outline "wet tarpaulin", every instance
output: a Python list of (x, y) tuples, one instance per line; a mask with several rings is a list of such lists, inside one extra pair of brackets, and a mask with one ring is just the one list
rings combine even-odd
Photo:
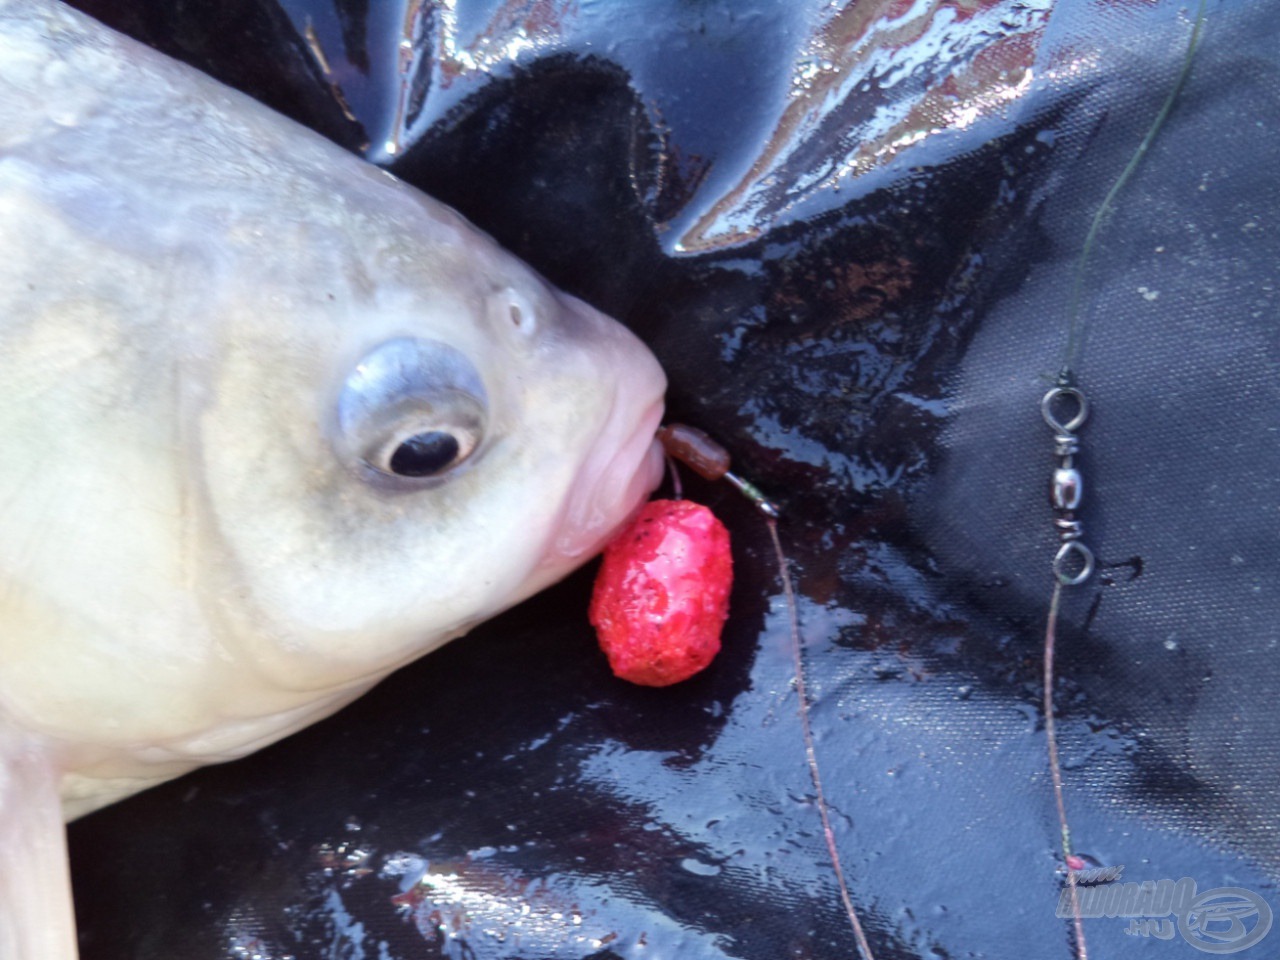
[[(1038, 404), (1062, 362), (1073, 284), (1093, 215), (1139, 146), (1184, 66), (1196, 2), (532, 1), (396, 3), (253, 0), (205, 4), (85, 1), (87, 11), (263, 99), (451, 203), (559, 284), (624, 320), (653, 346), (671, 376), (670, 413), (721, 438), (743, 472), (783, 503), (782, 539), (795, 575), (815, 738), (841, 859), (876, 957), (1071, 958), (1070, 923), (1056, 916), (1063, 881), (1041, 706), (1042, 648), (1057, 539), (1046, 495), (1055, 449)], [(611, 677), (585, 622), (589, 570), (395, 676), (342, 714), (246, 761), (197, 773), (76, 823), (70, 835), (85, 960), (247, 958), (842, 958), (854, 955), (805, 768), (783, 593), (763, 522), (730, 490), (688, 482), (734, 532), (738, 577), (723, 655), (706, 674), (670, 690), (635, 689)], [(1076, 462), (1089, 485), (1080, 515), (1099, 570), (1063, 600), (1056, 691), (1065, 795), (1076, 849), (1133, 881), (1191, 880), (1199, 892), (1234, 887), (1257, 896), (1251, 931), (1279, 904), (1279, 498), (1280, 24), (1269, 4), (1208, 0), (1202, 41), (1171, 113), (1100, 227), (1085, 277), (1077, 377), (1092, 404)], [(1095, 956), (1198, 957), (1207, 945), (1261, 957), (1280, 949), (1280, 930), (1253, 946), (1227, 920), (1090, 916), (1082, 924)]]

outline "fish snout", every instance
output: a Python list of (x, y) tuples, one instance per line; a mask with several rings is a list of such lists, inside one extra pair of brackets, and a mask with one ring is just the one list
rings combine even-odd
[[(550, 561), (579, 563), (601, 550), (661, 482), (664, 456), (655, 436), (663, 417), (667, 381), (661, 366), (645, 344), (625, 327), (577, 300), (567, 297), (567, 312), (574, 314), (574, 325), (581, 334), (586, 326), (607, 342), (596, 341), (605, 360), (598, 369), (599, 384), (608, 399), (598, 432), (586, 453), (567, 502)], [(583, 410), (584, 419), (596, 411)]]

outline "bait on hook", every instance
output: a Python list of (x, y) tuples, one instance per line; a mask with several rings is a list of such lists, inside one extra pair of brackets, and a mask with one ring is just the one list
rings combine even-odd
[[(649, 501), (628, 527), (605, 548), (588, 615), (615, 676), (644, 686), (666, 686), (685, 680), (706, 668), (719, 651), (732, 583), (732, 563), (728, 531), (707, 507), (682, 498), (674, 466), (671, 472), (677, 499)], [(679, 424), (663, 427), (657, 435), (670, 461), (679, 460), (708, 480), (727, 479), (771, 522), (780, 512), (756, 487), (731, 472), (728, 452), (701, 430)]]
[[(593, 595), (590, 617), (616, 676), (644, 685), (663, 686), (683, 680), (705, 668), (719, 649), (732, 575), (728, 533), (706, 507), (682, 499), (650, 501), (631, 525), (607, 547)], [(680, 423), (663, 426), (656, 434), (671, 464), (677, 460), (708, 481), (726, 479), (753, 504), (767, 525), (775, 553), (786, 600), (805, 755), (827, 849), (860, 959), (875, 960), (852, 900), (842, 866), (819, 768), (811, 725), (795, 595), (777, 528), (780, 509), (750, 482), (732, 472), (728, 451), (701, 430)], [(672, 464), (673, 485), (680, 499), (679, 479)]]
[(615, 676), (639, 685), (661, 687), (684, 681), (706, 668), (719, 651), (732, 583), (732, 564), (728, 531), (707, 507), (687, 500), (654, 500), (646, 503), (634, 521), (606, 547), (593, 591), (588, 615)]

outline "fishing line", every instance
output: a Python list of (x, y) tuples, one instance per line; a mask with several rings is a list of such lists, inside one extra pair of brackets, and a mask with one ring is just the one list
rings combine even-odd
[(860, 957), (864, 960), (875, 960), (850, 895), (830, 818), (812, 733), (798, 617), (798, 608), (787, 564), (777, 529), (777, 518), (766, 515), (765, 520), (774, 548), (789, 615), (789, 625), (801, 725), (809, 774), (813, 785), (817, 810), (822, 824), (825, 841), (836, 878), (842, 903), (852, 928)]
[(1045, 638), (1044, 659), (1044, 700), (1043, 704), (1050, 770), (1060, 828), (1060, 837), (1064, 860), (1067, 865), (1067, 880), (1070, 893), (1073, 925), (1079, 960), (1087, 960), (1088, 955), (1080, 909), (1076, 871), (1071, 868), (1071, 839), (1064, 799), (1063, 783), (1057, 744), (1053, 705), (1054, 651), (1058, 613), (1064, 584), (1060, 581), (1055, 585), (1051, 600)]
[(1054, 665), (1057, 629), (1064, 589), (1084, 584), (1093, 574), (1096, 558), (1083, 540), (1083, 527), (1076, 515), (1083, 492), (1082, 478), (1073, 461), (1080, 445), (1075, 434), (1087, 420), (1089, 409), (1085, 395), (1075, 384), (1075, 369), (1079, 361), (1083, 331), (1081, 304), (1087, 271), (1099, 232), (1119, 193), (1133, 176), (1166, 121), (1190, 73), (1206, 17), (1207, 0), (1200, 1), (1181, 67), (1169, 92), (1137, 148), (1102, 201), (1091, 222), (1078, 259), (1071, 294), (1062, 362), (1055, 385), (1041, 399), (1041, 415), (1055, 434), (1055, 455), (1061, 460), (1052, 477), (1051, 500), (1057, 516), (1054, 521), (1061, 543), (1051, 565), (1055, 583), (1048, 610), (1043, 651), (1043, 705), (1049, 766), (1059, 824), (1062, 855), (1066, 867), (1077, 959), (1088, 960), (1079, 899), (1077, 873), (1083, 865), (1073, 853), (1057, 740), (1054, 705)]
[(702, 430), (682, 424), (662, 426), (657, 435), (666, 456), (677, 498), (680, 490), (675, 461), (680, 461), (708, 481), (727, 480), (751, 502), (766, 524), (773, 546), (788, 613), (788, 624), (806, 763), (814, 791), (816, 806), (843, 907), (850, 923), (861, 960), (875, 960), (853, 902), (843, 869), (824, 789), (813, 736), (796, 597), (777, 527), (780, 509), (753, 484), (731, 472), (729, 452)]
[(1094, 216), (1082, 247), (1070, 299), (1068, 329), (1059, 379), (1071, 379), (1079, 358), (1081, 339), (1080, 309), (1087, 266), (1104, 219), (1111, 210), (1117, 196), (1135, 172), (1167, 119), (1190, 73), (1194, 56), (1199, 44), (1206, 17), (1207, 0), (1200, 0), (1196, 17), (1181, 66), (1173, 85), (1162, 106), (1130, 160), (1108, 192)]

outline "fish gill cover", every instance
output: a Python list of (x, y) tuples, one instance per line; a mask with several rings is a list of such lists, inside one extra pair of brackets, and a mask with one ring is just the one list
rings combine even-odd
[[(781, 532), (796, 581), (815, 736), (843, 864), (876, 957), (1073, 957), (1078, 945), (1057, 909), (1063, 884), (1041, 706), (1042, 649), (1056, 539), (1046, 495), (1053, 443), (1037, 407), (1060, 365), (1072, 284), (1089, 224), (1177, 80), (1197, 11), (1189, 3), (680, 2), (249, 0), (207, 5), (83, 0), (82, 9), (263, 99), (452, 204), (559, 284), (625, 321), (651, 344), (670, 374), (672, 417), (705, 428), (732, 449), (739, 469), (784, 504)], [(195, 774), (76, 823), (71, 841), (84, 958), (540, 957), (833, 958), (853, 955), (804, 766), (782, 590), (764, 526), (730, 491), (689, 482), (733, 530), (738, 577), (721, 657), (705, 674), (669, 690), (641, 690), (613, 680), (586, 623), (590, 570), (395, 676), (343, 714), (243, 762)], [(1076, 850), (1136, 881), (1191, 877), (1201, 888), (1242, 887), (1275, 907), (1280, 865), (1277, 681), (1280, 390), (1276, 263), (1280, 261), (1280, 26), (1262, 3), (1209, 2), (1203, 39), (1173, 111), (1101, 228), (1088, 274), (1077, 374), (1093, 405), (1077, 462), (1090, 484), (1081, 514), (1099, 567), (1092, 581), (1066, 595), (1059, 624), (1056, 698), (1065, 795)], [(1084, 919), (1091, 950), (1121, 957), (1161, 930), (1106, 917)]]

